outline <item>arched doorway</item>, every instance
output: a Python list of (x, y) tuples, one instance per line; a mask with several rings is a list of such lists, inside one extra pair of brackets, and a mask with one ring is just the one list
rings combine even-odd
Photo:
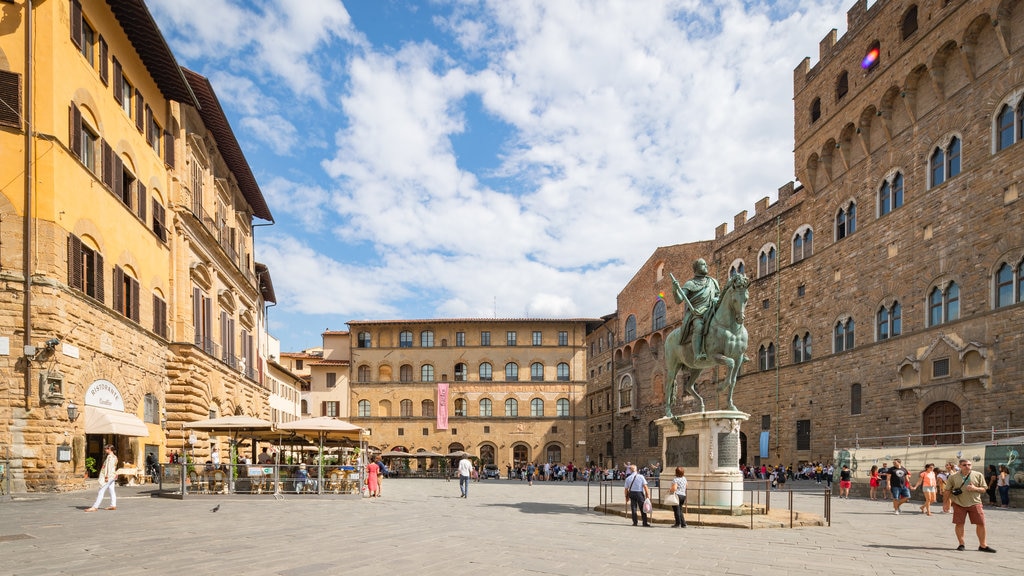
[(516, 466), (528, 464), (529, 460), (529, 447), (525, 444), (520, 444), (513, 445), (513, 460)]
[(925, 442), (930, 442), (934, 444), (955, 444), (960, 442), (962, 429), (961, 410), (956, 404), (948, 401), (941, 401), (928, 405), (923, 414), (923, 432), (925, 436)]
[(495, 464), (495, 447), (491, 444), (482, 444), (479, 449), (479, 457), (483, 465), (490, 464)]
[(562, 457), (562, 448), (560, 445), (552, 443), (546, 447), (546, 462), (553, 464), (560, 464)]

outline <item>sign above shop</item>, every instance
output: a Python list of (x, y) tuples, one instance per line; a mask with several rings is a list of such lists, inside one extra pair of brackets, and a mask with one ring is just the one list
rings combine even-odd
[(85, 402), (86, 406), (91, 406), (124, 412), (124, 407), (123, 398), (115, 385), (109, 381), (100, 379), (93, 382), (86, 391), (85, 398)]

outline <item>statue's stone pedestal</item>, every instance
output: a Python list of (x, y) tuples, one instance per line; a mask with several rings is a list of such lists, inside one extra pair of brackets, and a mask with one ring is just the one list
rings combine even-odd
[(687, 480), (687, 505), (718, 507), (737, 509), (742, 507), (744, 498), (743, 477), (739, 469), (740, 445), (740, 424), (750, 418), (748, 414), (739, 411), (722, 410), (687, 414), (672, 418), (664, 417), (655, 422), (662, 428), (664, 469), (660, 477), (663, 495), (669, 494), (666, 488), (671, 486), (677, 466), (683, 466)]

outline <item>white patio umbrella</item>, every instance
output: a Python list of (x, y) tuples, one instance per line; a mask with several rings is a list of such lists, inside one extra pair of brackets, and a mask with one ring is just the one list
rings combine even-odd
[[(319, 443), (319, 454), (318, 463), (322, 463), (322, 459), (325, 440), (352, 439), (360, 439), (363, 428), (343, 420), (327, 416), (313, 418), (298, 420), (279, 424), (278, 429), (291, 431), (298, 435), (317, 439)], [(319, 494), (323, 492), (323, 466), (318, 464), (318, 481), (317, 488)]]

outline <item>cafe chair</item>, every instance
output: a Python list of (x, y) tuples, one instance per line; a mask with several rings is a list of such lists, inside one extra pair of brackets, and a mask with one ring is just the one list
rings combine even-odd
[(226, 493), (226, 476), (223, 470), (217, 470), (213, 472), (212, 479), (210, 486), (210, 491), (216, 493)]
[(191, 491), (198, 494), (207, 492), (207, 481), (194, 470), (190, 470), (188, 473), (188, 477), (190, 481), (192, 489)]

